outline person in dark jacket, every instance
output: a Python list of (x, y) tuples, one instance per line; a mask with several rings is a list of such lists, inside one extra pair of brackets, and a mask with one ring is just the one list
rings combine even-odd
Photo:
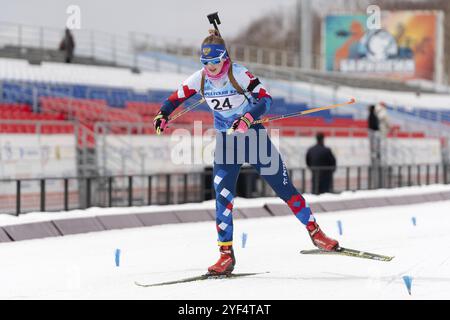
[[(330, 148), (326, 147), (324, 144), (324, 134), (320, 132), (316, 136), (317, 144), (314, 146), (308, 149), (306, 156), (306, 163), (308, 167), (312, 170), (312, 190), (314, 194), (319, 194), (323, 193), (332, 192), (333, 188), (333, 174), (336, 168), (336, 160)], [(325, 167), (322, 169), (319, 167)]]
[(375, 105), (369, 105), (368, 128), (368, 132), (370, 148), (370, 152), (371, 164), (375, 165), (379, 164), (380, 160), (380, 122), (376, 112), (376, 108)]
[(59, 49), (61, 51), (65, 51), (65, 62), (67, 63), (71, 63), (73, 59), (73, 55), (75, 47), (75, 42), (73, 36), (71, 32), (67, 27), (65, 30), (65, 35), (60, 44)]
[(376, 114), (375, 109), (375, 105), (370, 105), (369, 108), (368, 127), (370, 130), (379, 131), (379, 120)]

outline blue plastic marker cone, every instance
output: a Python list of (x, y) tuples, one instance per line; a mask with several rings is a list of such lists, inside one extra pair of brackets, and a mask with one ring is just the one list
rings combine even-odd
[(115, 261), (116, 267), (119, 267), (120, 263), (120, 255), (121, 251), (120, 249), (116, 249), (115, 252)]
[(416, 226), (416, 217), (412, 217), (411, 219), (414, 226)]
[(339, 220), (337, 222), (338, 229), (339, 231), (339, 235), (342, 236), (343, 232), (342, 226), (342, 222)]
[(245, 248), (247, 240), (247, 235), (246, 233), (242, 233), (242, 248)]
[(410, 276), (403, 276), (403, 279), (408, 291), (409, 295), (411, 295), (412, 279), (412, 277)]

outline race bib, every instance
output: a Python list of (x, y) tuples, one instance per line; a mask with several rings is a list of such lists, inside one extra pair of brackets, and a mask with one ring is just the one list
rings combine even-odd
[(218, 112), (227, 111), (232, 109), (239, 108), (245, 101), (246, 100), (244, 96), (240, 94), (233, 94), (231, 95), (223, 96), (219, 96), (205, 97), (207, 103), (209, 107), (213, 110)]

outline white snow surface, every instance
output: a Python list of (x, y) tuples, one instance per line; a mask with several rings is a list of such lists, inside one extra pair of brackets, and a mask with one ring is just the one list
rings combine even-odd
[[(236, 219), (234, 223), (235, 249), (237, 261), (235, 272), (270, 272), (245, 278), (211, 280), (157, 287), (142, 288), (135, 285), (134, 281), (149, 283), (174, 280), (202, 274), (218, 257), (214, 222), (177, 224), (91, 233), (61, 237), (5, 243), (0, 243), (0, 299), (243, 299), (450, 299), (450, 200), (411, 205), (343, 211), (332, 213), (315, 214), (319, 224), (328, 235), (339, 240), (342, 246), (395, 256), (390, 263), (349, 257), (301, 255), (300, 250), (314, 248), (302, 224), (293, 216), (252, 219)], [(378, 196), (389, 194), (413, 194), (444, 190), (443, 185), (392, 190), (383, 190), (322, 196), (331, 200), (367, 195)], [(413, 277), (411, 295), (409, 295), (402, 279), (405, 275)], [(114, 257), (115, 249), (121, 249), (121, 265), (116, 267)], [(246, 248), (241, 247), (241, 236), (244, 232), (248, 234)], [(337, 220), (342, 222), (344, 235), (338, 235)], [(268, 199), (255, 199), (247, 202), (263, 203)], [(98, 213), (99, 209), (90, 209), (89, 213)], [(417, 222), (415, 227), (411, 221), (414, 216)]]

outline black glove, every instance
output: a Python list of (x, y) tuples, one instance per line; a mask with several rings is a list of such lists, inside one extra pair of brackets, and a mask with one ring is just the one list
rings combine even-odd
[(157, 134), (160, 135), (168, 125), (169, 120), (168, 116), (160, 111), (155, 117), (153, 120), (154, 127)]

